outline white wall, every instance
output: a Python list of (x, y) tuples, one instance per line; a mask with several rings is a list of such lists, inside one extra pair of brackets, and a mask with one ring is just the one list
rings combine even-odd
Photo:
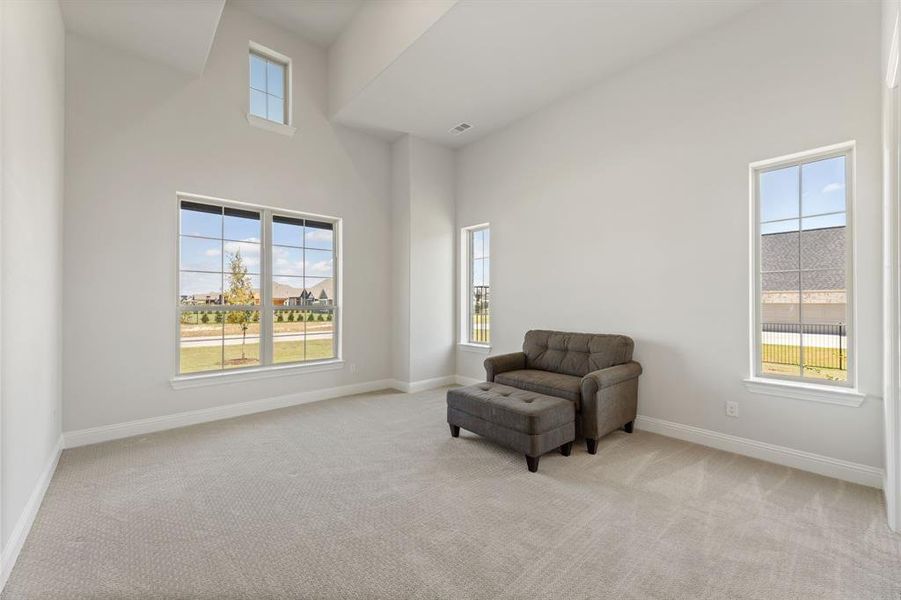
[(407, 382), (411, 381), (411, 257), (410, 253), (411, 235), (411, 138), (405, 135), (392, 144), (392, 187), (391, 191), (392, 203), (391, 209), (392, 231), (392, 376), (396, 381)]
[(2, 137), (2, 206), (0, 237), (2, 318), (0, 322), (0, 409), (2, 473), (0, 504), (2, 508), (0, 535), (6, 559), (11, 532), (25, 515), (26, 504), (55, 455), (60, 434), (61, 370), (63, 158), (65, 82), (64, 27), (57, 2), (3, 1), (0, 22), (2, 29), (2, 73), (0, 80), (0, 114)]
[[(390, 377), (390, 358), (384, 348), (390, 338), (390, 149), (387, 143), (334, 126), (326, 118), (326, 53), (289, 33), (240, 10), (226, 6), (204, 75), (196, 79), (70, 34), (67, 39), (68, 99), (67, 104), (64, 317), (64, 430), (68, 431)], [(344, 370), (175, 391), (169, 386), (176, 362), (176, 190), (336, 216), (344, 218)], [(255, 41), (293, 58), (295, 135), (291, 137), (253, 127), (247, 121), (248, 40)]]
[(454, 323), (455, 292), (454, 283), (455, 212), (454, 195), (455, 164), (453, 151), (416, 137), (411, 137), (411, 247), (410, 251), (411, 285), (410, 295), (411, 311), (411, 381), (420, 381), (453, 375), (455, 371), (454, 344), (455, 340)]
[(454, 342), (454, 244), (455, 216), (454, 193), (455, 159), (452, 150), (412, 136), (405, 136), (393, 143), (392, 216), (393, 225), (394, 303), (394, 378), (401, 382), (412, 383), (453, 375), (455, 371)]
[(899, 251), (899, 153), (901, 141), (898, 119), (901, 97), (897, 83), (897, 65), (889, 61), (892, 45), (899, 43), (895, 36), (901, 2), (897, 0), (883, 0), (882, 5), (882, 71), (886, 81), (882, 84), (883, 114), (882, 124), (883, 160), (883, 263), (884, 267), (883, 280), (884, 291), (883, 306), (884, 331), (883, 348), (884, 413), (885, 435), (885, 496), (889, 527), (897, 532), (901, 527), (901, 412), (899, 408), (899, 371), (901, 373), (899, 327), (901, 292), (898, 285), (900, 256)]
[[(878, 3), (777, 3), (756, 8), (730, 23), (646, 61), (592, 89), (555, 104), (505, 130), (464, 148), (458, 158), (457, 226), (492, 223), (492, 353), (519, 350), (524, 332), (531, 328), (624, 333), (636, 339), (636, 358), (645, 366), (640, 385), (640, 414), (874, 466), (882, 466), (882, 405), (876, 397), (855, 408), (748, 394), (741, 380), (748, 375), (748, 163), (852, 139), (857, 140), (856, 254), (860, 389), (877, 397), (881, 394), (880, 155), (880, 7)], [(482, 377), (481, 356), (459, 353), (457, 370), (464, 376)], [(740, 419), (725, 417), (724, 400), (740, 401)]]
[(330, 114), (335, 114), (455, 4), (458, 0), (381, 0), (377, 2), (365, 2), (345, 29), (329, 49), (329, 100)]

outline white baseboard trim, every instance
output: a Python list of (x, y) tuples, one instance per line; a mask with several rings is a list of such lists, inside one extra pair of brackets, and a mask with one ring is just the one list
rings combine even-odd
[(63, 448), (64, 438), (60, 435), (49, 461), (42, 472), (22, 512), (13, 529), (8, 542), (0, 555), (0, 592), (4, 588), (6, 583), (33, 524), (58, 463)]
[(484, 379), (480, 379), (463, 376), (459, 374), (455, 376), (455, 384), (466, 386), (473, 385), (484, 382)]
[(883, 488), (884, 470), (879, 468), (749, 439), (656, 418), (639, 415), (634, 423), (638, 429), (774, 463), (795, 468), (846, 481), (877, 488)]
[(386, 379), (302, 392), (241, 403), (236, 403), (196, 410), (67, 432), (63, 434), (65, 449), (97, 443), (235, 417), (350, 395), (386, 389), (395, 388), (395, 382), (390, 379)]
[(456, 380), (455, 376), (446, 376), (411, 382), (407, 382), (399, 380), (394, 380), (391, 387), (400, 391), (411, 393), (429, 390), (454, 384)]

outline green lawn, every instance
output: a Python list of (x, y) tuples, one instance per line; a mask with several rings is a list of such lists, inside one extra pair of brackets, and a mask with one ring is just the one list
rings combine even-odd
[[(800, 350), (798, 346), (786, 345), (764, 344), (762, 347), (763, 373), (798, 376), (800, 368)], [(847, 381), (847, 370), (815, 366), (819, 364), (836, 364), (840, 352), (836, 349), (811, 347), (805, 349), (805, 360), (808, 364), (803, 371), (805, 377), (826, 379), (836, 381)], [(847, 358), (847, 351), (842, 351), (841, 355), (846, 364)]]
[[(332, 358), (334, 354), (332, 339), (317, 339), (306, 341), (306, 357), (304, 357), (304, 343), (300, 341), (276, 342), (273, 359), (277, 363), (285, 363), (303, 360), (314, 360)], [(184, 347), (180, 351), (180, 365), (181, 373), (189, 373), (222, 369), (222, 346), (217, 346)], [(244, 345), (244, 359), (241, 358), (242, 345), (225, 345), (225, 369), (253, 366), (259, 365), (259, 343), (255, 341)]]

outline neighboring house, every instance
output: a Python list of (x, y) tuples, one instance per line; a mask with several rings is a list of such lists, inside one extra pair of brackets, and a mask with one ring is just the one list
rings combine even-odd
[(280, 283), (273, 283), (273, 305), (278, 306), (334, 306), (333, 284), (331, 279), (325, 279), (308, 289), (302, 289)]
[[(766, 323), (798, 323), (799, 302), (803, 302), (803, 322), (808, 323), (835, 324), (846, 322), (846, 275), (844, 267), (837, 269), (831, 267), (845, 264), (846, 227), (833, 227), (804, 231), (801, 239), (798, 231), (761, 235), (761, 264), (765, 273), (761, 280), (762, 302), (761, 322)], [(800, 274), (796, 271), (799, 252), (804, 270)]]

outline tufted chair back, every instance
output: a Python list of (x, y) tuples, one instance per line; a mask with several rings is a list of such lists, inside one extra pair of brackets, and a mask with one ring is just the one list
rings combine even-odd
[(535, 369), (582, 377), (590, 372), (629, 362), (632, 357), (634, 343), (632, 339), (624, 335), (574, 333), (543, 330), (531, 330), (526, 333), (523, 345), (523, 351), (526, 357), (526, 368)]

